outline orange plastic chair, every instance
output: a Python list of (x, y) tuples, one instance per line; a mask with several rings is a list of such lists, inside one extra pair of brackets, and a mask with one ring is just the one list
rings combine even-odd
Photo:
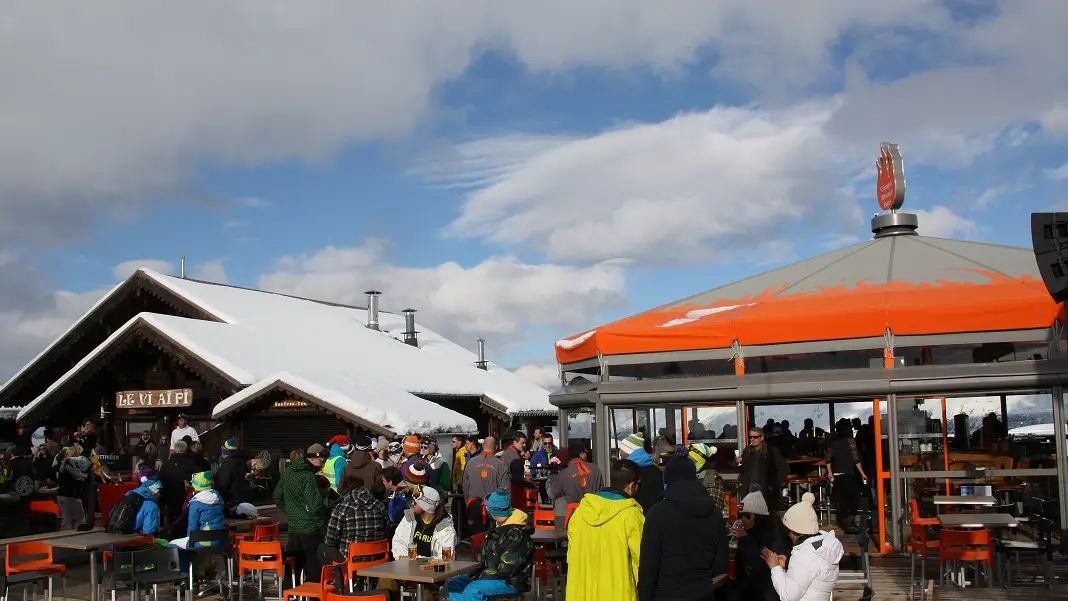
[[(922, 589), (926, 582), (926, 564), (930, 553), (938, 550), (940, 544), (938, 540), (928, 540), (926, 525), (915, 521), (910, 521), (911, 530), (910, 543), (906, 549), (910, 556), (910, 581), (909, 590), (911, 599), (915, 588), (917, 581)], [(920, 559), (920, 574), (918, 582), (916, 578), (916, 559)]]
[(54, 563), (53, 548), (39, 541), (18, 543), (10, 543), (6, 545), (5, 558), (5, 570), (7, 576), (29, 572), (38, 572), (46, 574), (59, 574), (65, 578), (67, 570), (66, 565)]
[(534, 574), (542, 586), (547, 586), (548, 582), (548, 577), (550, 574), (558, 578), (560, 573), (556, 563), (548, 561), (546, 555), (546, 550), (542, 547), (538, 547), (533, 554)]
[(569, 503), (567, 505), (565, 517), (565, 527), (569, 522), (572, 514), (578, 507), (580, 503)]
[(551, 530), (555, 529), (555, 512), (551, 509), (547, 509), (535, 508), (533, 514), (534, 528), (538, 530)]
[(244, 598), (243, 593), (244, 577), (245, 573), (256, 573), (275, 572), (279, 589), (281, 590), (285, 572), (286, 563), (282, 554), (281, 543), (277, 541), (263, 542), (242, 541), (238, 543), (237, 557), (238, 563), (239, 599)]
[(32, 513), (38, 513), (54, 515), (57, 518), (61, 518), (61, 513), (58, 504), (53, 500), (32, 500), (29, 504), (29, 511)]
[(381, 540), (364, 543), (353, 543), (349, 545), (347, 556), (348, 558), (346, 574), (351, 592), (357, 571), (383, 564), (389, 561), (390, 555), (390, 540)]
[(940, 523), (937, 517), (933, 518), (928, 518), (920, 517), (918, 503), (916, 499), (910, 499), (909, 502), (910, 514), (911, 512), (910, 520), (910, 524), (919, 524), (925, 526), (938, 526)]
[[(370, 593), (363, 593), (356, 597), (359, 601), (391, 601), (389, 591), (374, 591)], [(334, 592), (327, 592), (324, 601), (354, 601), (354, 596), (344, 595)]]
[(234, 534), (234, 538), (238, 541), (265, 542), (276, 540), (280, 540), (280, 524), (276, 522), (268, 524), (254, 526), (252, 530), (248, 533), (240, 533)]
[(487, 532), (482, 532), (471, 535), (471, 551), (472, 561), (477, 561), (477, 553), (484, 543), (487, 535)]
[(524, 510), (528, 511), (537, 509), (539, 505), (539, 492), (535, 489), (524, 489), (524, 498), (525, 506)]
[(332, 564), (322, 567), (320, 582), (306, 582), (296, 587), (285, 590), (283, 593), (282, 601), (287, 601), (296, 597), (324, 601), (328, 592), (336, 591), (336, 585), (332, 582), (333, 578), (332, 568), (338, 564)]
[(987, 579), (993, 573), (993, 549), (991, 532), (987, 530), (955, 530), (943, 529), (940, 534), (938, 551), (939, 557), (940, 573), (945, 574), (945, 561), (984, 563), (987, 570)]

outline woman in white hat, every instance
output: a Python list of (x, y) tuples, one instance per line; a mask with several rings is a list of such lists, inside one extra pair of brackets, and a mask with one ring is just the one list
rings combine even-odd
[(763, 549), (771, 549), (777, 556), (790, 554), (791, 545), (784, 526), (776, 514), (770, 512), (758, 485), (752, 485), (749, 494), (743, 498), (738, 523), (731, 529), (738, 542), (735, 558), (735, 580), (740, 594), (739, 598), (769, 601), (779, 601), (779, 596), (771, 582), (770, 568), (761, 556)]
[(813, 505), (816, 499), (812, 493), (805, 493), (800, 502), (788, 509), (782, 520), (793, 546), (789, 559), (789, 567), (787, 571), (787, 557), (767, 548), (762, 549), (762, 556), (770, 569), (772, 584), (781, 601), (829, 601), (839, 574), (838, 564), (843, 555), (843, 547), (832, 532), (821, 532)]

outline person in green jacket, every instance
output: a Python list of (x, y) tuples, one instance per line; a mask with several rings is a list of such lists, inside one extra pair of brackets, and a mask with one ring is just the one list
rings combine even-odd
[(432, 469), (433, 471), (433, 481), (428, 483), (445, 492), (450, 491), (452, 482), (449, 462), (445, 461), (439, 450), (438, 444), (433, 439), (425, 438), (420, 445), (422, 454)]
[(321, 569), (316, 552), (323, 539), (328, 517), (325, 498), (321, 489), (318, 473), (322, 467), (326, 456), (326, 449), (321, 444), (313, 444), (302, 457), (295, 458), (282, 475), (274, 493), (275, 504), (286, 516), (288, 523), (288, 536), (287, 553), (296, 557), (296, 570), (304, 570), (304, 581), (309, 582), (320, 582)]

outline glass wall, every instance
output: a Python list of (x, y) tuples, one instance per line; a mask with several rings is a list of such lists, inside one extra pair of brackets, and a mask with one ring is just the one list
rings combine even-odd
[(568, 409), (565, 413), (567, 433), (567, 446), (573, 457), (577, 456), (578, 452), (584, 448), (591, 451), (590, 461), (598, 462), (598, 449), (595, 444), (596, 440), (596, 418), (592, 406), (574, 409)]
[(906, 527), (908, 519), (918, 511), (920, 517), (932, 517), (938, 514), (931, 498), (936, 495), (981, 495), (994, 497), (998, 504), (997, 510), (1012, 513), (1023, 512), (1030, 499), (1057, 500), (1061, 494), (1057, 483), (1053, 431), (1053, 399), (1050, 391), (992, 393), (980, 396), (951, 395), (927, 397), (898, 397), (895, 406), (898, 433), (896, 448), (901, 469), (902, 528)]

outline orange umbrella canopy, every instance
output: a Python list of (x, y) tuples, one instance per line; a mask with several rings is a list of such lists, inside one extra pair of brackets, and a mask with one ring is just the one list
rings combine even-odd
[(557, 361), (564, 364), (607, 355), (730, 348), (735, 341), (744, 346), (880, 337), (888, 329), (897, 336), (928, 335), (1048, 328), (1065, 310), (1052, 300), (1039, 275), (1033, 252), (1029, 249), (908, 235), (886, 236), (738, 281), (556, 342)]

